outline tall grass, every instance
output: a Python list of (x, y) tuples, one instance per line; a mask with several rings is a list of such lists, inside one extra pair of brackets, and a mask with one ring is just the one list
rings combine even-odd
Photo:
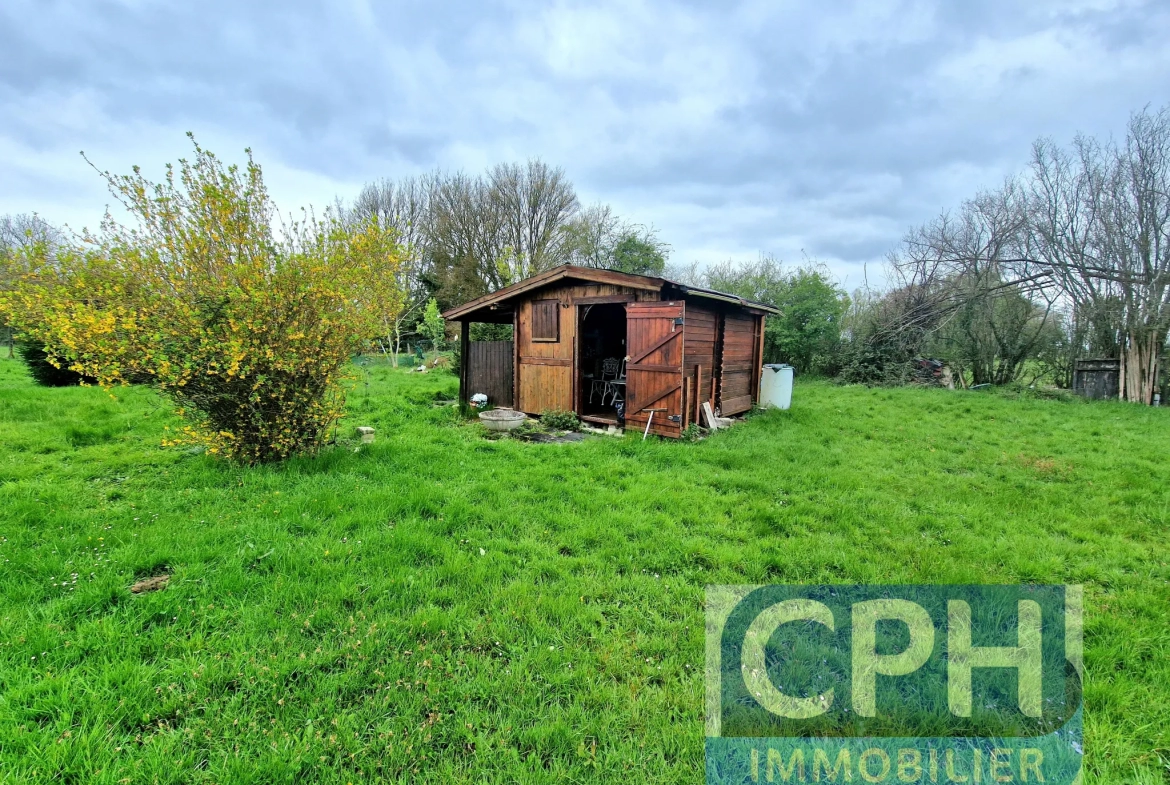
[[(1086, 757), (1089, 782), (1165, 783), (1170, 759), (1165, 706), (1170, 705), (1167, 412), (1119, 404), (1070, 403), (938, 390), (872, 390), (811, 382), (798, 384), (792, 411), (768, 413), (697, 444), (600, 437), (570, 445), (490, 441), (435, 398), (452, 398), (457, 380), (447, 373), (413, 374), (375, 362), (353, 392), (346, 427), (376, 426), (375, 445), (344, 442), (316, 457), (244, 470), (193, 452), (159, 448), (171, 416), (149, 389), (37, 389), (16, 361), (1, 361), (0, 383), (0, 782), (370, 782), (398, 779), (427, 782), (702, 781), (703, 596), (708, 583), (1007, 582), (1086, 584)], [(133, 597), (126, 588), (136, 579), (162, 572), (173, 575), (165, 591)]]

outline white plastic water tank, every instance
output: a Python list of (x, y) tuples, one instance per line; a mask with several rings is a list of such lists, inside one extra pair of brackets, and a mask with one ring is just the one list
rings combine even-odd
[(785, 410), (790, 408), (793, 385), (793, 367), (786, 364), (764, 364), (762, 371), (760, 404), (765, 408), (771, 406)]

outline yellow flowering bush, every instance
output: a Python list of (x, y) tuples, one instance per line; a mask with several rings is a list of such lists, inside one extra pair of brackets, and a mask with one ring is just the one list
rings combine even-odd
[(71, 368), (107, 386), (146, 376), (175, 401), (187, 424), (174, 441), (203, 443), (209, 451), (248, 463), (275, 460), (322, 445), (343, 411), (345, 370), (350, 357), (404, 299), (393, 284), (402, 256), (394, 234), (372, 222), (348, 226), (329, 214), (280, 224), (250, 150), (246, 167), (226, 166), (196, 143), (194, 157), (168, 169), (161, 184), (148, 181), (137, 167), (126, 177), (102, 172), (112, 194), (135, 220), (127, 226), (106, 213), (98, 235), (84, 235), (49, 256), (33, 246), (19, 262), (15, 285), (0, 292), (0, 313), (54, 356), (68, 358)]

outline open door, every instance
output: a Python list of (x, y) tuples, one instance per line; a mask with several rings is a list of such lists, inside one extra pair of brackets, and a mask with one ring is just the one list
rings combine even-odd
[(681, 435), (684, 417), (683, 382), (684, 341), (683, 336), (684, 303), (680, 301), (631, 303), (626, 307), (627, 329), (627, 390), (625, 420), (627, 430), (644, 431), (650, 416), (649, 409), (654, 409), (650, 432), (658, 435), (677, 438)]

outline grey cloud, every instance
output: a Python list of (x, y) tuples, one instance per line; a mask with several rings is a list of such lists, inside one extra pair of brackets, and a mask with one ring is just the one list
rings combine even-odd
[(0, 211), (18, 209), (24, 198), (51, 219), (54, 205), (76, 209), (69, 177), (92, 177), (67, 160), (81, 148), (99, 147), (111, 158), (182, 147), (186, 129), (261, 149), (288, 170), (313, 179), (310, 195), (324, 202), (366, 180), (436, 168), (459, 169), (535, 154), (566, 168), (584, 195), (620, 204), (631, 219), (656, 225), (681, 261), (712, 254), (801, 249), (851, 274), (895, 245), (905, 228), (1022, 165), (1035, 136), (1119, 131), (1131, 109), (1170, 101), (1170, 57), (1164, 53), (1170, 14), (1159, 2), (888, 2), (858, 2), (821, 9), (754, 1), (725, 6), (652, 2), (533, 6), (505, 3), (230, 3), (45, 2), (9, 0), (0, 11), (0, 177), (5, 186)]

